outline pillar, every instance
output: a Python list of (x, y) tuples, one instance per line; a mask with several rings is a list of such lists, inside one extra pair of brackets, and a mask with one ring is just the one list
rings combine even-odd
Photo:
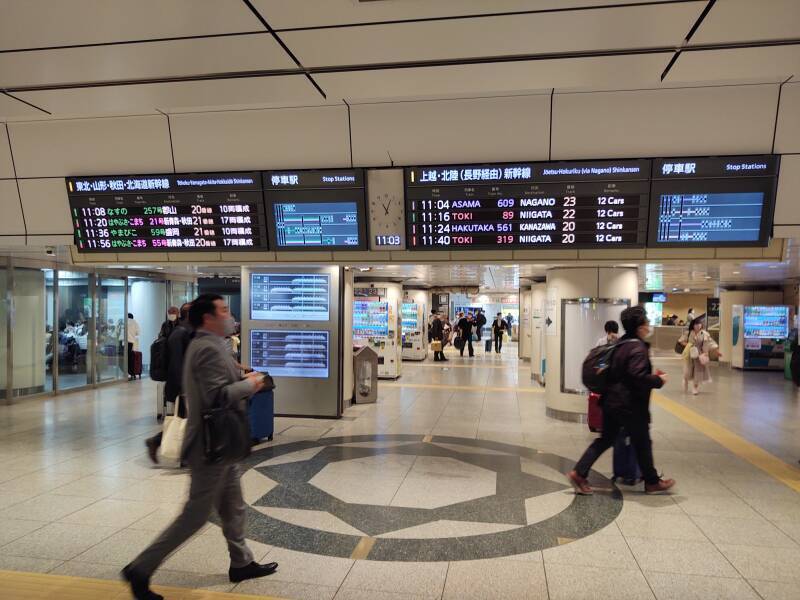
[[(638, 273), (636, 268), (558, 268), (549, 270), (547, 276), (544, 318), (545, 350), (546, 354), (545, 391), (548, 416), (568, 421), (585, 422), (587, 409), (587, 394), (583, 391), (577, 392), (563, 391), (564, 380), (580, 380), (579, 363), (603, 332), (603, 321), (592, 322), (592, 330), (586, 332), (586, 336), (580, 340), (581, 348), (576, 348), (577, 340), (564, 340), (562, 336), (563, 328), (562, 318), (563, 300), (586, 298), (620, 300), (631, 306), (638, 303)], [(562, 373), (562, 357), (566, 342), (569, 350), (565, 367), (569, 372)], [(618, 318), (619, 314), (613, 309), (614, 317)]]
[(547, 287), (545, 283), (536, 283), (531, 288), (531, 310), (532, 314), (531, 323), (531, 378), (541, 384), (545, 384), (545, 377), (546, 355), (544, 342), (545, 336), (544, 313)]

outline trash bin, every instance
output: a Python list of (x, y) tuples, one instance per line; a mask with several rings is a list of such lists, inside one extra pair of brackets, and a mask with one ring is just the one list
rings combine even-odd
[(377, 401), (378, 367), (378, 354), (366, 345), (355, 350), (353, 363), (354, 369), (354, 391), (353, 400), (355, 404), (374, 403)]

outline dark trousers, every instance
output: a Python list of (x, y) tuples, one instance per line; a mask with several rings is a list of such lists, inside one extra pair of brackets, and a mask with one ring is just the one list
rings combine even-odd
[(434, 351), (434, 356), (433, 360), (436, 361), (441, 361), (446, 360), (443, 351)]
[(133, 343), (128, 342), (127, 346), (128, 350), (128, 372), (129, 376), (133, 376), (134, 372)]
[(477, 341), (481, 341), (483, 325), (477, 325), (476, 328), (476, 337)]
[(474, 350), (472, 342), (472, 334), (470, 334), (463, 337), (464, 344), (460, 350), (460, 356), (464, 356), (464, 351), (467, 347), (470, 358), (474, 356)]
[(503, 337), (503, 333), (502, 332), (498, 332), (494, 334), (494, 340), (495, 352), (500, 353), (502, 348)]
[(660, 480), (654, 464), (648, 419), (646, 415), (642, 416), (636, 415), (628, 417), (620, 418), (609, 411), (603, 411), (603, 429), (601, 437), (596, 438), (586, 450), (575, 466), (576, 473), (583, 477), (587, 477), (590, 469), (603, 453), (613, 446), (620, 433), (621, 428), (625, 428), (636, 453), (639, 466), (646, 484), (655, 484)]

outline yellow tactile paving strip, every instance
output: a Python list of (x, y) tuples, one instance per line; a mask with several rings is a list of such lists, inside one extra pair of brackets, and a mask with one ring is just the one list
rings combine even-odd
[(800, 469), (789, 464), (760, 447), (680, 403), (668, 398), (661, 393), (653, 392), (653, 401), (658, 406), (718, 443), (737, 456), (747, 461), (794, 490), (800, 494)]
[(383, 387), (429, 389), (451, 390), (462, 391), (496, 391), (509, 392), (532, 393), (544, 393), (544, 388), (518, 387), (498, 387), (476, 386), (441, 384), (425, 384), (382, 382), (378, 386)]
[[(131, 596), (128, 587), (122, 582), (78, 577), (7, 571), (0, 571), (0, 598), (11, 600), (130, 600)], [(252, 600), (256, 598), (263, 600), (282, 600), (274, 597), (218, 592), (175, 587), (159, 586), (154, 585), (153, 590), (163, 595), (169, 600)]]

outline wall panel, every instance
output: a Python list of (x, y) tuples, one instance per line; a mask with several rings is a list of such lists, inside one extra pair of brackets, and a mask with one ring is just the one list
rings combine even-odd
[(27, 227), (28, 234), (69, 235), (71, 240), (73, 231), (66, 188), (63, 179), (56, 178), (48, 179), (25, 179), (19, 181), (21, 199)]
[(778, 85), (754, 85), (725, 87), (648, 90), (616, 92), (555, 94), (553, 111), (552, 152), (554, 159), (721, 154), (765, 153), (771, 150)]
[(168, 130), (165, 116), (149, 116), (20, 122), (8, 124), (18, 177), (32, 178), (111, 174), (150, 173), (172, 172), (172, 164)]
[(778, 119), (775, 143), (775, 153), (800, 153), (800, 81), (784, 84), (781, 96), (780, 108)]
[(550, 95), (535, 95), (514, 97), (365, 104), (351, 106), (354, 164), (372, 166), (390, 164), (390, 156), (398, 164), (436, 164), (475, 161), (505, 161), (546, 159), (548, 154)]
[(347, 109), (344, 105), (322, 107), (177, 114), (170, 116), (176, 165), (178, 171), (191, 171), (248, 169), (338, 167), (349, 166), (350, 160)]

